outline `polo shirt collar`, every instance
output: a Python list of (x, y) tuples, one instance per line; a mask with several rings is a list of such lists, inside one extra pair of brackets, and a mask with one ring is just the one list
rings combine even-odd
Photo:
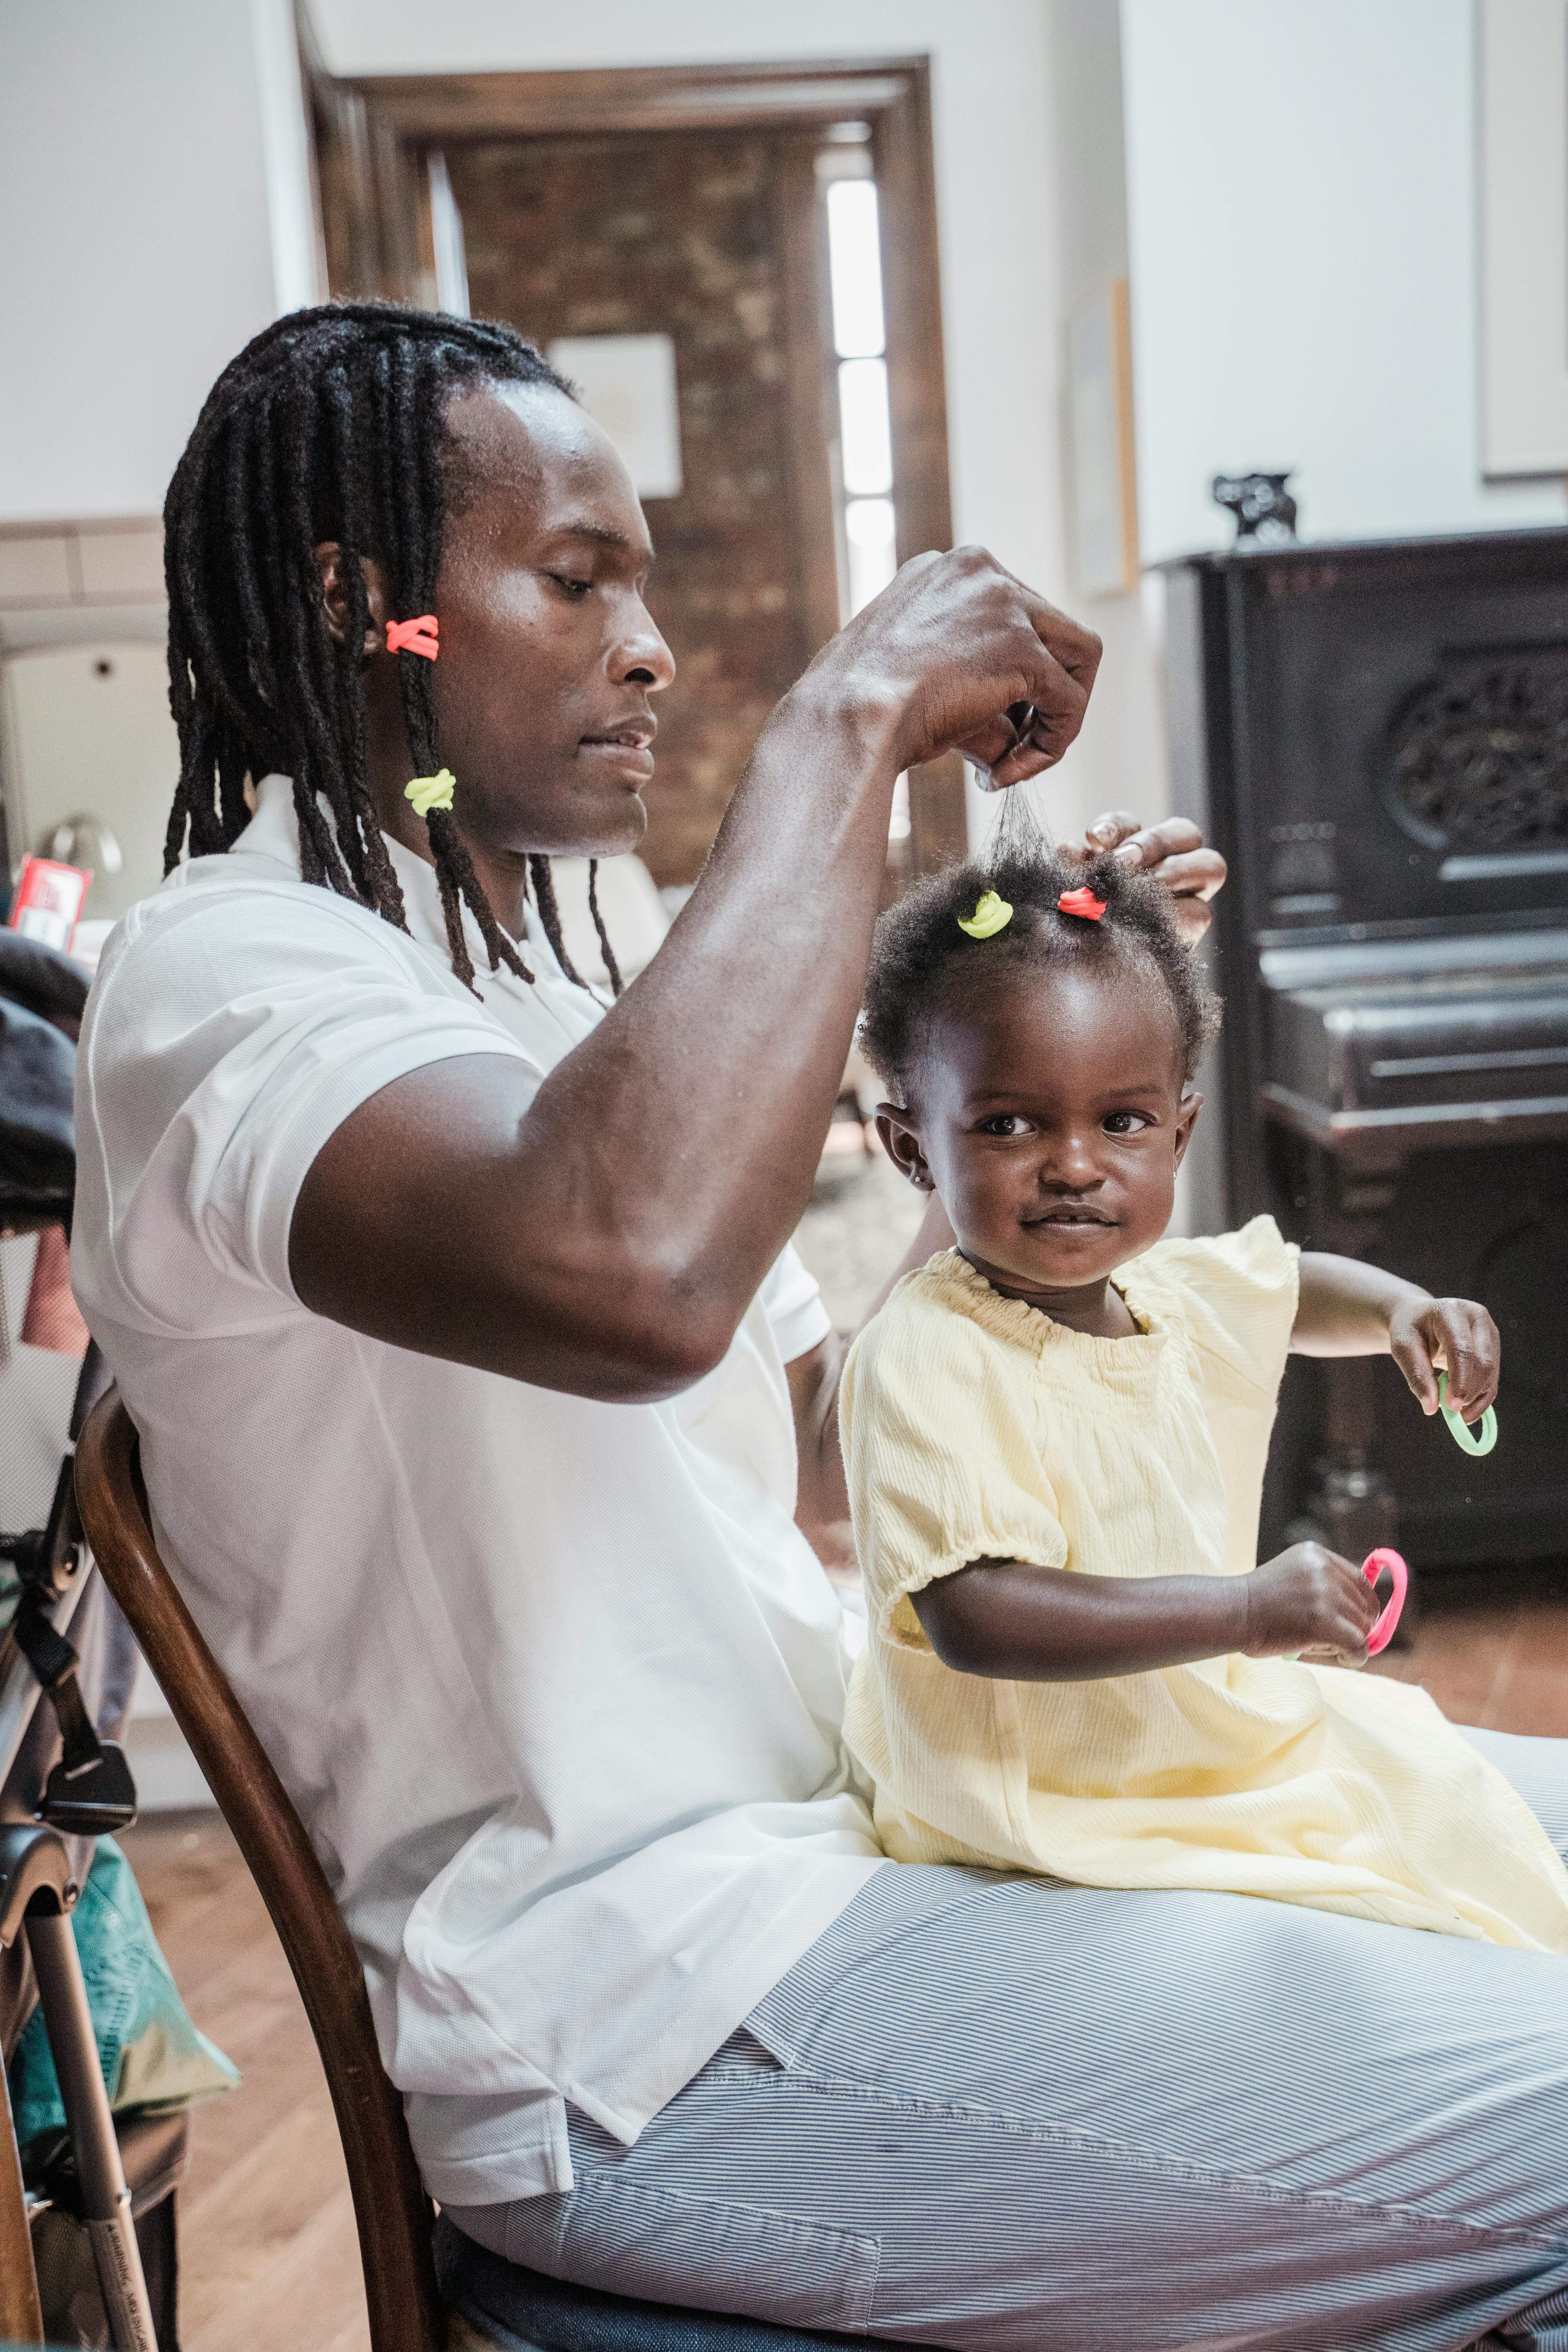
[[(301, 864), (291, 777), (275, 772), (263, 777), (255, 788), (257, 803), (251, 822), (234, 845), (232, 853), (260, 856), (281, 866), (296, 879), (300, 878)], [(382, 836), (401, 888), (410, 934), (446, 961), (448, 953), (445, 917), (434, 866), (384, 832)], [(526, 943), (527, 959), (543, 958), (552, 974), (563, 977), (533, 907), (526, 903), (520, 943)], [(465, 935), (476, 969), (488, 978), (489, 952), (474, 918), (465, 905), (462, 913)]]

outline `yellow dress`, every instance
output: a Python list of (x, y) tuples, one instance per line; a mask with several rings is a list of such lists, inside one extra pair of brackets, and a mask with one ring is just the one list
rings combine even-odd
[(1238, 1892), (1512, 1946), (1568, 1952), (1568, 1874), (1528, 1807), (1418, 1689), (1344, 1670), (1236, 1655), (1082, 1683), (1025, 1683), (960, 1675), (935, 1658), (909, 1596), (982, 1556), (1117, 1577), (1246, 1573), (1255, 1566), (1262, 1473), (1298, 1297), (1296, 1253), (1262, 1217), (1234, 1235), (1161, 1243), (1115, 1277), (1140, 1330), (1117, 1341), (1083, 1336), (996, 1292), (953, 1251), (903, 1279), (851, 1351), (840, 1400), (844, 1444), (871, 1630), (848, 1696), (848, 1742), (874, 1784), (878, 1832), (896, 1859), (1022, 1867), (1085, 1885)]

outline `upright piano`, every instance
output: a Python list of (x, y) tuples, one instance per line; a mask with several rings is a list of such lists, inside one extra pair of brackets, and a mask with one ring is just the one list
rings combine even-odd
[(1232, 868), (1217, 909), (1214, 954), (1227, 1015), (1214, 1075), (1223, 1145), (1215, 1213), (1231, 1224), (1267, 1210), (1301, 1244), (1368, 1256), (1439, 1292), (1479, 1297), (1500, 1324), (1504, 1348), (1498, 1449), (1475, 1462), (1421, 1414), (1392, 1364), (1293, 1365), (1282, 1407), (1266, 1508), (1266, 1545), (1316, 1529), (1344, 1550), (1397, 1538), (1415, 1566), (1434, 1569), (1568, 1555), (1568, 530), (1545, 530), (1405, 541), (1247, 547), (1167, 564), (1166, 697), (1177, 808), (1202, 817)]

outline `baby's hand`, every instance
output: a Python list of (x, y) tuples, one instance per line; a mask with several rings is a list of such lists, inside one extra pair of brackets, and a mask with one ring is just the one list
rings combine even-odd
[(1373, 1586), (1355, 1567), (1316, 1542), (1299, 1543), (1258, 1568), (1246, 1580), (1247, 1608), (1244, 1652), (1250, 1656), (1321, 1654), (1353, 1664), (1366, 1662), (1366, 1640), (1380, 1611)]
[(1450, 1297), (1399, 1304), (1389, 1319), (1390, 1349), (1425, 1413), (1431, 1415), (1438, 1410), (1437, 1369), (1447, 1372), (1447, 1403), (1468, 1423), (1479, 1421), (1497, 1393), (1500, 1357), (1500, 1339), (1490, 1314), (1477, 1302)]

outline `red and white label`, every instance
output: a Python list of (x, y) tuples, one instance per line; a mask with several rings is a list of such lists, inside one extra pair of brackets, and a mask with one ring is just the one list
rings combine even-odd
[(47, 946), (66, 953), (70, 950), (84, 898), (93, 878), (91, 871), (51, 860), (26, 856), (11, 906), (8, 927)]

